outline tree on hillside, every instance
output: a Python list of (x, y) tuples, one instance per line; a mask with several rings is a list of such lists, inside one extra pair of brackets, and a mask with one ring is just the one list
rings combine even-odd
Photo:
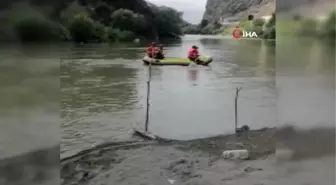
[(329, 16), (327, 20), (322, 24), (322, 31), (321, 35), (328, 38), (335, 39), (336, 34), (336, 30), (335, 26), (336, 22), (336, 13), (334, 10)]
[(147, 23), (145, 19), (144, 15), (138, 14), (133, 12), (133, 11), (126, 9), (119, 9), (115, 11), (114, 11), (111, 16), (112, 21), (111, 26), (122, 30), (126, 30), (135, 32), (141, 34), (145, 33), (147, 29)]
[(160, 6), (162, 7), (159, 7), (158, 14), (156, 18), (156, 20), (158, 28), (159, 35), (163, 37), (172, 37), (170, 36), (177, 37), (181, 35), (182, 35), (182, 31), (181, 26), (184, 22), (182, 18), (183, 13), (176, 10), (172, 8), (164, 6)]
[(276, 37), (276, 14), (274, 13), (272, 13), (272, 16), (265, 25), (265, 29), (264, 32), (263, 37), (269, 39), (275, 39)]
[(88, 16), (83, 14), (77, 14), (71, 21), (69, 26), (69, 30), (73, 40), (77, 42), (83, 42), (98, 41), (98, 42), (107, 40), (107, 31), (103, 25), (98, 22), (96, 22)]

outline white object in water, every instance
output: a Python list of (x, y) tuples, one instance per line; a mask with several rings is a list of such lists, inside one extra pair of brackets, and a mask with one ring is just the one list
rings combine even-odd
[(248, 150), (243, 149), (241, 150), (227, 150), (223, 152), (223, 155), (225, 159), (243, 159), (241, 160), (247, 159), (249, 158), (249, 154)]

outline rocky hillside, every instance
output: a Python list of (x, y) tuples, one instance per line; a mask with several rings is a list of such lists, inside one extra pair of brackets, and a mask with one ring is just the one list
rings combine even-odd
[(223, 24), (232, 22), (236, 22), (243, 18), (246, 19), (250, 15), (257, 17), (268, 16), (275, 12), (275, 0), (208, 0), (206, 5), (206, 9), (200, 26), (203, 29), (215, 29)]

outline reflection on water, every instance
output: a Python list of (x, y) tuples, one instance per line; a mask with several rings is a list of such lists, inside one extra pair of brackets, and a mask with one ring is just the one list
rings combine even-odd
[[(178, 57), (185, 57), (188, 49), (193, 45), (199, 45), (201, 54), (213, 56), (214, 62), (208, 67), (198, 67), (197, 71), (190, 71), (189, 67), (173, 66), (153, 66), (152, 70), (150, 122), (149, 129), (154, 133), (163, 137), (179, 139), (188, 139), (209, 136), (226, 133), (231, 133), (234, 128), (234, 95), (236, 86), (243, 86), (239, 106), (240, 124), (247, 124), (254, 128), (269, 126), (275, 126), (274, 61), (274, 47), (264, 42), (240, 42), (214, 37), (187, 36), (183, 38), (182, 42), (165, 45), (165, 52), (167, 56)], [(87, 46), (83, 48), (73, 48), (74, 52), (69, 51), (63, 55), (61, 64), (62, 114), (63, 123), (62, 128), (62, 154), (67, 155), (78, 150), (107, 140), (126, 139), (130, 137), (131, 128), (135, 122), (143, 126), (145, 115), (144, 105), (146, 94), (146, 83), (148, 71), (141, 61), (143, 54), (144, 47), (124, 48), (104, 48), (107, 46)]]
[(63, 59), (61, 63), (61, 70), (63, 74), (61, 78), (62, 90), (62, 115), (63, 123), (62, 125), (64, 134), (62, 140), (66, 141), (65, 145), (76, 143), (94, 143), (98, 140), (115, 136), (122, 135), (128, 132), (132, 123), (137, 118), (132, 118), (133, 109), (137, 108), (136, 104), (139, 100), (136, 85), (137, 83), (136, 78), (136, 69), (124, 65), (112, 60), (93, 60)]
[[(277, 84), (278, 100), (277, 105), (278, 109), (278, 121), (279, 125), (291, 123), (300, 127), (305, 128), (315, 126), (335, 126), (335, 46), (323, 42), (318, 40), (302, 39), (279, 39), (282, 41), (277, 44), (277, 76), (276, 80)], [(294, 50), (289, 50), (286, 48), (297, 48)]]

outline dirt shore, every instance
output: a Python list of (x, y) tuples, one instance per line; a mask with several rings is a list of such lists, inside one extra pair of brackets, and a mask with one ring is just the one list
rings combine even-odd
[[(224, 136), (188, 141), (180, 141), (160, 142), (145, 141), (105, 144), (71, 157), (62, 160), (62, 165), (61, 176), (63, 180), (63, 185), (78, 184), (93, 184), (97, 185), (102, 184), (157, 184), (178, 183), (188, 183), (191, 181), (197, 181), (205, 177), (205, 173), (198, 170), (207, 170), (216, 167), (224, 171), (229, 170), (243, 170), (242, 173), (248, 173), (259, 170), (252, 167), (248, 167), (241, 163), (236, 164), (226, 163), (221, 164), (223, 151), (233, 149), (248, 149), (250, 152), (250, 161), (261, 159), (266, 159), (275, 152), (275, 128), (269, 128), (245, 133), (238, 137), (234, 135)], [(221, 174), (218, 182), (229, 181), (229, 176)]]
[[(61, 160), (61, 167), (59, 163), (59, 146), (52, 147), (0, 160), (0, 184), (17, 185), (41, 184), (46, 185), (62, 184), (67, 185), (73, 184), (84, 185), (107, 185), (111, 184), (126, 185), (166, 185), (170, 184), (183, 185), (198, 185), (202, 184), (213, 185), (233, 184), (246, 185), (281, 185), (285, 184), (306, 185), (333, 185), (336, 180), (336, 143), (332, 142), (336, 134), (336, 128), (317, 129), (302, 131), (296, 131), (292, 126), (282, 129), (278, 129), (275, 135), (275, 129), (267, 129), (251, 132), (238, 138), (234, 136), (225, 136), (181, 142), (177, 141), (165, 142), (135, 140), (118, 143), (107, 143), (82, 152), (74, 156)], [(245, 148), (251, 151), (251, 159), (242, 161), (234, 161), (224, 160), (221, 153), (224, 150)], [(276, 148), (276, 155), (272, 154)], [(277, 148), (274, 147), (277, 140)]]
[[(127, 142), (120, 144), (106, 144), (72, 157), (62, 160), (61, 176), (63, 185), (78, 184), (103, 185), (113, 184), (124, 185), (167, 185), (171, 184), (186, 185), (219, 185), (228, 184), (251, 185), (273, 185), (294, 184), (298, 185), (317, 184), (334, 184), (335, 160), (334, 149), (335, 129), (316, 129), (312, 131), (302, 131), (298, 132), (291, 127), (287, 127), (276, 132), (275, 128), (270, 128), (257, 131), (252, 131), (237, 138), (233, 135), (188, 141), (154, 142)], [(248, 149), (251, 154), (250, 160), (241, 161), (229, 161), (223, 159), (222, 154), (223, 150), (238, 149)], [(302, 140), (310, 137), (326, 143), (323, 148), (319, 142), (306, 141)], [(278, 140), (279, 156), (274, 155), (276, 148), (276, 137)], [(318, 149), (319, 153), (313, 150)], [(329, 140), (328, 144), (325, 139)]]
[[(252, 131), (237, 138), (233, 136), (225, 136), (189, 141), (127, 141), (119, 143), (107, 143), (82, 152), (78, 154), (61, 160), (61, 166), (59, 166), (59, 146), (52, 147), (21, 155), (0, 160), (0, 184), (18, 185), (59, 184), (68, 185), (72, 184), (85, 185), (108, 185), (112, 184), (125, 185), (168, 185), (172, 184), (181, 185), (221, 185), (225, 184), (254, 185), (281, 185), (285, 184), (306, 185), (326, 185), (335, 184), (335, 128), (319, 128), (302, 131), (297, 131), (291, 127), (287, 127), (276, 132), (274, 128)], [(224, 160), (222, 156), (222, 150), (246, 148), (251, 152), (250, 160), (238, 161)]]

